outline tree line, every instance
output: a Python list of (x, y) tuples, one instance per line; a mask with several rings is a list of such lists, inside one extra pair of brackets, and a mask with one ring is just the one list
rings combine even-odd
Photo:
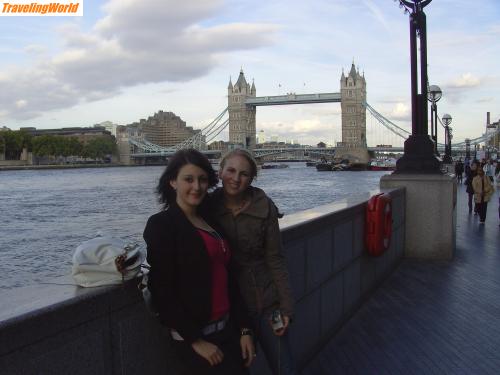
[(16, 131), (9, 130), (5, 131), (0, 131), (0, 153), (5, 153), (5, 159), (10, 160), (19, 160), (24, 147), (36, 157), (66, 157), (71, 156), (95, 159), (102, 159), (108, 155), (117, 155), (117, 146), (113, 137), (101, 137), (90, 140), (85, 144), (81, 142), (75, 137), (69, 137), (53, 135), (49, 135), (33, 136), (29, 133), (23, 130)]

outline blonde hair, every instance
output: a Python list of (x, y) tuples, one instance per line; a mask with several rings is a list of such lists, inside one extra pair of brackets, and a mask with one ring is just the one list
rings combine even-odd
[(224, 167), (227, 160), (234, 156), (240, 156), (246, 159), (248, 162), (250, 166), (251, 171), (250, 171), (252, 179), (256, 177), (257, 175), (257, 164), (250, 152), (244, 149), (236, 149), (231, 151), (230, 151), (223, 156), (220, 162), (220, 170), (222, 171)]

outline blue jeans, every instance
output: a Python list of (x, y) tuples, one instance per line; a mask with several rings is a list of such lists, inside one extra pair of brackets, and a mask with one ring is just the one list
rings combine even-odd
[(288, 332), (289, 327), (284, 335), (280, 337), (275, 335), (271, 327), (268, 314), (261, 314), (253, 319), (255, 330), (257, 340), (261, 346), (270, 368), (275, 375), (298, 375), (292, 355), (290, 342)]

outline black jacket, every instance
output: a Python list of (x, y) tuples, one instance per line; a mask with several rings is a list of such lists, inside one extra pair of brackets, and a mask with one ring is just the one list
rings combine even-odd
[[(211, 288), (212, 280), (210, 259), (205, 247), (203, 239), (175, 202), (169, 208), (150, 217), (144, 231), (144, 238), (147, 244), (147, 259), (150, 267), (148, 286), (151, 292), (153, 304), (159, 313), (160, 321), (168, 327), (176, 329), (183, 338), (189, 343), (202, 337), (201, 329), (209, 323), (212, 308), (211, 295)], [(240, 295), (236, 280), (232, 274), (232, 261), (228, 268), (229, 297), (231, 306), (231, 317), (240, 328), (250, 327), (245, 306)], [(202, 215), (208, 224), (219, 232), (219, 227), (208, 216)]]

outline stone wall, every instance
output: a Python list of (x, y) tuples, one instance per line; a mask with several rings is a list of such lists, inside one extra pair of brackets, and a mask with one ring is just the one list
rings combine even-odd
[[(74, 375), (125, 374), (175, 374), (175, 360), (163, 329), (146, 311), (134, 282), (119, 287), (79, 288), (71, 285), (72, 278), (62, 277), (42, 285), (20, 288), (0, 293), (0, 370), (6, 374), (70, 374)], [(404, 246), (405, 206), (405, 191), (401, 189), (392, 191), (394, 216), (393, 236), (390, 248), (384, 255), (374, 258), (366, 255), (363, 241), (366, 200), (373, 192), (361, 198), (327, 205), (286, 216), (280, 223), (293, 290), (296, 298), (296, 317), (291, 329), (292, 349), (300, 367), (304, 366), (331, 338), (339, 328), (356, 310), (373, 290), (394, 268), (401, 257)], [(252, 370), (253, 374), (265, 375), (270, 373), (261, 355)]]

